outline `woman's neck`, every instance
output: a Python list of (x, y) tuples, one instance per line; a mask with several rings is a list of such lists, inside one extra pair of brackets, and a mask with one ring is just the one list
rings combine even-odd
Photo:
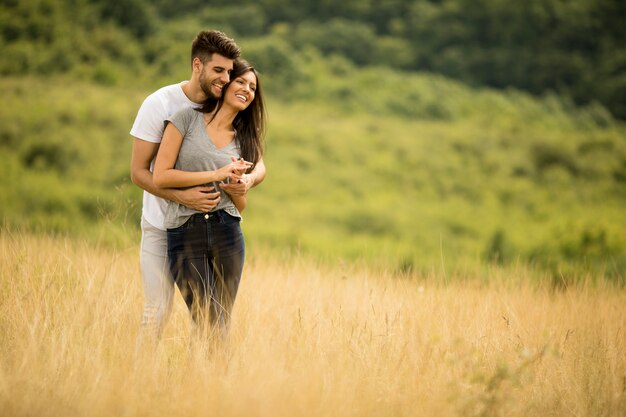
[(208, 118), (209, 124), (218, 129), (231, 130), (233, 129), (233, 122), (238, 112), (231, 109), (223, 106), (216, 112), (208, 113)]

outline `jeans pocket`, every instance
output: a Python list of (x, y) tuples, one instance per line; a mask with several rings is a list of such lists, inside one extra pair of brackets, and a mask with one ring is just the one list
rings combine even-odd
[(183, 224), (177, 227), (173, 228), (168, 228), (167, 231), (169, 233), (173, 233), (184, 232), (184, 231), (189, 229), (192, 225), (192, 217), (189, 217)]
[(186, 222), (179, 226), (175, 228), (168, 228), (166, 232), (167, 234), (167, 250), (168, 256), (172, 254), (180, 251), (184, 249), (186, 240), (188, 240), (189, 233), (191, 228), (193, 228), (193, 222), (191, 216)]
[(240, 223), (241, 219), (238, 217), (232, 215), (224, 211), (221, 217), (222, 223), (224, 224), (231, 225)]

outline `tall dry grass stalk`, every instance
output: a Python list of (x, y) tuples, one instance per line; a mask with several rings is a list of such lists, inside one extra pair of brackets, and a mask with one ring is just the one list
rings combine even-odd
[(626, 291), (605, 286), (583, 286), (557, 292), (530, 284), (518, 270), (516, 280), (449, 279), (447, 285), (436, 275), (399, 278), (363, 267), (328, 268), (293, 256), (283, 261), (277, 256), (253, 255), (248, 261), (235, 308), (229, 342), (223, 346), (190, 349), (190, 328), (186, 309), (178, 293), (174, 310), (155, 357), (134, 361), (135, 341), (142, 308), (142, 292), (136, 247), (117, 252), (64, 239), (27, 236), (3, 231), (0, 235), (0, 415), (5, 416), (407, 416), (626, 416)]

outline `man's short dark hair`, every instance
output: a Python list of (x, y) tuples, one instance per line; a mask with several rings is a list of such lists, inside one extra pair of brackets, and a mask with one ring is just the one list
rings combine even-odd
[(240, 49), (233, 39), (230, 38), (221, 31), (211, 30), (205, 30), (198, 33), (192, 43), (191, 54), (191, 62), (197, 57), (204, 63), (212, 59), (212, 55), (216, 53), (230, 59), (237, 59), (240, 55)]

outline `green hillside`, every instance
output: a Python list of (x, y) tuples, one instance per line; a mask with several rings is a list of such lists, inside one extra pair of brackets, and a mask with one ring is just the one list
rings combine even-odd
[[(342, 75), (323, 71), (320, 61), (308, 90), (288, 99), (271, 98), (266, 162), (270, 173), (266, 181), (252, 192), (244, 224), (250, 245), (266, 245), (281, 250), (297, 250), (330, 259), (360, 259), (391, 264), (401, 269), (428, 268), (442, 261), (456, 266), (484, 261), (502, 263), (530, 262), (560, 271), (584, 265), (606, 269), (611, 275), (620, 275), (626, 258), (626, 218), (623, 209), (626, 192), (626, 131), (599, 106), (579, 109), (553, 95), (539, 101), (515, 90), (505, 93), (470, 88), (437, 76), (395, 73), (385, 69), (348, 70)], [(3, 186), (0, 193), (0, 213), (7, 223), (49, 230), (95, 233), (102, 239), (128, 243), (136, 238), (141, 203), (139, 190), (129, 183), (128, 163), (131, 139), (127, 134), (139, 104), (150, 90), (144, 88), (106, 87), (60, 79), (13, 78), (1, 80), (1, 94), (10, 105), (2, 112), (0, 130)], [(107, 226), (107, 237), (101, 237), (103, 220)]]
[[(267, 1), (240, 10), (249, 17), (261, 9), (266, 19), (245, 26), (229, 5), (166, 16), (170, 2), (163, 0), (151, 6), (141, 0), (121, 2), (129, 7), (119, 9), (100, 1), (38, 2), (2, 2), (0, 85), (3, 107), (0, 113), (0, 214), (4, 230), (16, 228), (70, 233), (125, 247), (138, 243), (141, 193), (129, 180), (130, 128), (142, 99), (157, 87), (188, 78), (188, 44), (200, 28), (215, 27), (217, 19), (226, 22), (223, 29), (236, 35), (246, 57), (261, 68), (265, 92), (269, 95), (269, 128), (265, 158), (269, 173), (265, 182), (251, 193), (243, 227), (251, 248), (263, 246), (278, 251), (297, 251), (334, 262), (362, 260), (402, 271), (428, 271), (435, 266), (463, 268), (487, 265), (529, 265), (563, 278), (584, 278), (589, 271), (624, 281), (626, 263), (626, 126), (592, 96), (576, 101), (565, 92), (532, 91), (535, 95), (511, 88), (494, 89), (470, 79), (465, 83), (390, 60), (388, 55), (364, 62), (336, 48), (325, 49), (316, 35), (327, 26), (310, 21), (296, 35), (292, 25), (298, 15), (272, 16)], [(354, 36), (356, 21), (375, 26), (376, 19), (363, 11), (351, 24), (332, 26)], [(396, 45), (382, 26), (372, 36), (376, 44)], [(611, 25), (607, 39), (619, 32)], [(179, 5), (191, 7), (196, 3), (186, 0)], [(131, 11), (142, 18), (127, 20)], [(368, 51), (394, 50), (372, 46)], [(378, 9), (371, 2), (368, 13)]]
[[(521, 2), (501, 0), (304, 0), (149, 0), (2, 0), (0, 4), (0, 74), (47, 74), (72, 72), (104, 82), (115, 82), (120, 72), (114, 68), (118, 63), (135, 75), (145, 63), (156, 73), (170, 77), (179, 57), (186, 57), (188, 43), (199, 27), (217, 27), (238, 39), (265, 40), (269, 56), (262, 70), (274, 72), (286, 62), (274, 59), (282, 52), (301, 53), (313, 48), (326, 56), (341, 56), (359, 66), (381, 65), (396, 69), (438, 73), (470, 84), (501, 88), (513, 87), (539, 95), (550, 90), (571, 98), (577, 104), (601, 103), (619, 118), (626, 119), (626, 29), (626, 3), (621, 0), (528, 0)], [(184, 49), (177, 44), (182, 38)]]

